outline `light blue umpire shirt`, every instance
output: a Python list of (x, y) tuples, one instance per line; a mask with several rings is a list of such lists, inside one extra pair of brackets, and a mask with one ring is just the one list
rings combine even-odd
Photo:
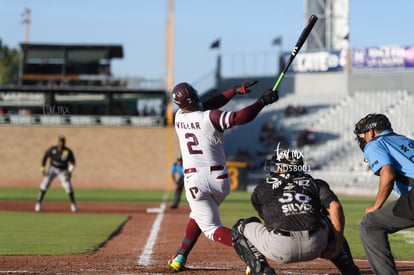
[(394, 181), (393, 189), (397, 194), (401, 195), (409, 191), (413, 187), (404, 184), (402, 178), (409, 178), (414, 179), (414, 140), (402, 135), (395, 134), (392, 129), (387, 129), (382, 132), (365, 146), (364, 151), (364, 157), (368, 162), (371, 169), (375, 175), (379, 176), (379, 172), (380, 168), (388, 164), (392, 166), (398, 178)]

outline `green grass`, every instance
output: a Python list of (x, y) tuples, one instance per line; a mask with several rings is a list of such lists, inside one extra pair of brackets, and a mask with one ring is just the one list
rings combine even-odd
[[(127, 216), (108, 215), (60, 214), (34, 213), (0, 212), (0, 251), (0, 255), (31, 255), (89, 253), (93, 251), (126, 221)], [(75, 194), (78, 202), (118, 202), (149, 203), (160, 204), (164, 195), (164, 191), (122, 190), (100, 189), (76, 189)], [(372, 203), (374, 199), (341, 197), (346, 217), (346, 223), (345, 234), (355, 258), (366, 258), (360, 241), (358, 229), (360, 221), (364, 215), (365, 208)], [(250, 203), (250, 193), (238, 191), (233, 191), (220, 207), (221, 216), (223, 224), (230, 227), (239, 219), (257, 215)], [(401, 260), (414, 260), (414, 251), (408, 237), (401, 234), (391, 234), (390, 239), (391, 245), (395, 258)], [(35, 201), (38, 190), (33, 188), (0, 188), (0, 200), (23, 200)], [(46, 194), (45, 201), (68, 201), (67, 196), (61, 188), (53, 188)], [(169, 192), (168, 203), (172, 200), (172, 192)], [(183, 193), (182, 204), (186, 203)], [(98, 238), (92, 242), (93, 236)], [(414, 234), (414, 230), (408, 230)]]
[(86, 215), (62, 214), (11, 212), (0, 212), (0, 221), (1, 225), (0, 232), (0, 255), (63, 255), (89, 253), (93, 252), (113, 234), (129, 218), (124, 215)]
[[(139, 202), (146, 203), (159, 203), (161, 200), (163, 195), (163, 191), (155, 191), (129, 190), (104, 189), (75, 189), (74, 193), (77, 201), (82, 202), (118, 202), (135, 203)], [(38, 188), (0, 188), (0, 200), (10, 200), (31, 201), (35, 201), (39, 190)], [(58, 188), (50, 188), (46, 194), (44, 200), (47, 201), (67, 201), (68, 197), (62, 188), (56, 187)], [(184, 193), (183, 198), (184, 200)]]

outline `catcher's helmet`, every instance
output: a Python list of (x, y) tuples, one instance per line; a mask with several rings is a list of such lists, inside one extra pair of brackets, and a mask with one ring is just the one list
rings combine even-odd
[(303, 153), (298, 150), (292, 150), (286, 149), (288, 150), (276, 150), (270, 159), (265, 161), (265, 171), (271, 174), (275, 174), (288, 173), (294, 174), (299, 173), (299, 174), (303, 173), (305, 169), (304, 164), (303, 157)]
[(197, 92), (190, 84), (184, 82), (178, 84), (174, 87), (172, 91), (172, 95), (174, 103), (178, 105), (179, 108), (186, 108), (193, 107), (199, 104), (200, 99)]

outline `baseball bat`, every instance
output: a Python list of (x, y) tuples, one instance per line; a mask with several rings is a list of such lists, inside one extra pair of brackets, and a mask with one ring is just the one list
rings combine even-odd
[(307, 26), (304, 28), (295, 45), (291, 52), (289, 59), (283, 70), (280, 74), (272, 89), (272, 91), (276, 91), (284, 77), (291, 64), (298, 53), (305, 42), (310, 33), (318, 19), (319, 18), (315, 15), (311, 15), (308, 22)]

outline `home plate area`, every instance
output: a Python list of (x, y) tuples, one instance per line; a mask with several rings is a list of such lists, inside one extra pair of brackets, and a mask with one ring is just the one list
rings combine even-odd
[[(0, 274), (107, 274), (175, 274), (167, 265), (168, 260), (176, 250), (182, 239), (188, 218), (189, 209), (184, 206), (177, 209), (167, 209), (153, 205), (121, 203), (83, 203), (78, 204), (79, 212), (75, 215), (81, 215), (85, 213), (106, 213), (126, 215), (131, 216), (118, 233), (98, 248), (95, 252), (88, 254), (60, 256), (35, 255), (21, 256), (0, 256)], [(201, 235), (187, 259), (187, 269), (178, 274), (245, 274), (246, 266), (232, 248), (208, 240), (205, 236)], [(271, 266), (276, 270), (277, 274), (340, 274), (333, 264), (327, 260), (319, 259), (309, 262), (286, 264), (281, 265), (271, 262)], [(19, 211), (32, 212), (34, 208), (34, 202), (0, 201), (0, 211)], [(399, 261), (397, 264), (400, 275), (414, 274), (414, 261)], [(47, 212), (62, 212), (67, 213), (67, 203), (49, 202), (47, 206)], [(361, 268), (361, 274), (374, 274), (370, 271), (367, 261), (357, 259), (356, 264)], [(140, 256), (146, 253), (148, 257), (144, 264), (139, 264)], [(156, 209), (154, 213), (147, 213), (148, 209)], [(159, 230), (154, 230), (154, 224), (159, 226)]]

